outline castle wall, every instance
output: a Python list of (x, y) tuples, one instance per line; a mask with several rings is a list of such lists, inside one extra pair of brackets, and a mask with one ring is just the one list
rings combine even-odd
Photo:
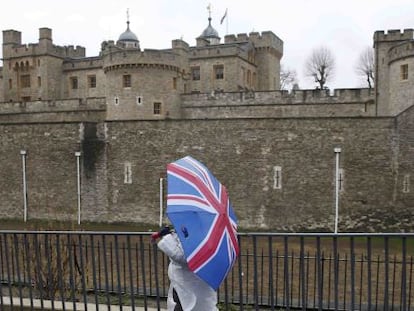
[(286, 91), (250, 92), (227, 92), (229, 93), (216, 92), (205, 94), (192, 94), (182, 95), (183, 102), (182, 106), (183, 114), (183, 118), (189, 119), (206, 118), (251, 118), (284, 117), (284, 118), (305, 116), (310, 117), (355, 116), (375, 116), (374, 92), (369, 89), (338, 89), (331, 95), (329, 90), (298, 90), (290, 92)]
[[(404, 196), (400, 187), (389, 187), (401, 184), (402, 167), (412, 173), (412, 160), (407, 152), (412, 148), (412, 134), (405, 132), (413, 127), (413, 111), (409, 111), (396, 124), (392, 118), (328, 118), (195, 120), (135, 121), (92, 123), (1, 125), (1, 160), (0, 187), (3, 198), (0, 202), (1, 217), (20, 217), (22, 207), (20, 149), (28, 150), (29, 217), (55, 217), (60, 219), (76, 216), (76, 172), (74, 152), (82, 149), (82, 214), (90, 220), (158, 223), (159, 189), (159, 176), (165, 174), (166, 164), (186, 155), (191, 155), (205, 163), (227, 187), (241, 226), (290, 231), (313, 230), (334, 230), (334, 185), (335, 159), (333, 148), (342, 147), (340, 166), (344, 170), (343, 189), (340, 195), (339, 231), (389, 231), (412, 230), (414, 226), (412, 211), (412, 193)], [(281, 167), (282, 189), (275, 188), (275, 169)]]

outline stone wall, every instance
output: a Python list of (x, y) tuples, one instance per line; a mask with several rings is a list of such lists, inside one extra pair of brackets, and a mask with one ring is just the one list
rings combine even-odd
[[(76, 151), (82, 151), (82, 219), (110, 222), (145, 222), (157, 224), (159, 212), (159, 177), (165, 175), (166, 164), (186, 155), (191, 155), (205, 163), (226, 186), (242, 227), (259, 228), (278, 231), (313, 231), (334, 230), (334, 207), (335, 147), (342, 147), (340, 166), (343, 170), (339, 206), (339, 231), (389, 231), (414, 230), (413, 192), (403, 193), (403, 176), (413, 174), (412, 148), (413, 108), (396, 119), (391, 118), (287, 118), (208, 120), (179, 120), (115, 121), (103, 123), (37, 123), (21, 125), (1, 125), (0, 175), (1, 217), (22, 218), (22, 174), (20, 150), (27, 150), (27, 166), (29, 218), (41, 218), (76, 219)], [(281, 189), (275, 186), (275, 167), (281, 167)]]

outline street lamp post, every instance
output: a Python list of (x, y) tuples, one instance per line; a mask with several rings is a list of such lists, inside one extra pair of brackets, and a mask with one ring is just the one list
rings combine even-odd
[(78, 225), (80, 225), (81, 221), (81, 195), (80, 172), (80, 160), (81, 152), (77, 151), (79, 152), (75, 152), (76, 159), (77, 163), (77, 197), (78, 215)]
[(26, 150), (21, 150), (20, 153), (22, 160), (22, 166), (23, 184), (23, 196), (24, 210), (23, 215), (24, 213), (24, 222), (28, 221), (27, 220), (27, 192), (26, 173)]
[(341, 152), (341, 148), (337, 147), (333, 149), (336, 156), (336, 160), (335, 179), (335, 226), (334, 233), (337, 234), (338, 232), (338, 224), (339, 210), (338, 212), (339, 206), (339, 157)]

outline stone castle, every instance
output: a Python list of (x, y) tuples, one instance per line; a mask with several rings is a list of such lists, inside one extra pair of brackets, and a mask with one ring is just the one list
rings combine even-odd
[[(40, 28), (38, 43), (22, 44), (20, 31), (3, 30), (3, 65), (0, 69), (0, 218), (46, 218), (89, 221), (158, 223), (160, 179), (165, 177), (166, 164), (187, 155), (192, 155), (207, 165), (226, 186), (242, 227), (282, 231), (333, 231), (336, 200), (339, 194), (339, 231), (404, 231), (414, 229), (414, 93), (414, 30), (375, 32), (374, 37), (376, 87), (372, 89), (296, 90), (280, 90), (280, 62), (283, 55), (283, 41), (271, 31), (225, 36), (222, 42), (210, 19), (193, 47), (183, 40), (173, 40), (170, 48), (162, 50), (143, 49), (128, 20), (126, 31), (115, 41), (103, 41), (99, 56), (87, 57), (83, 46), (54, 46), (51, 28)], [(335, 168), (335, 147), (341, 150), (339, 172)]]

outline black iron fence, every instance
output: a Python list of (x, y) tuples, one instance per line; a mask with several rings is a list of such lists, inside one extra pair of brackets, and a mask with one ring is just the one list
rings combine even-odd
[[(218, 291), (220, 310), (278, 310), (282, 309), (327, 310), (414, 310), (414, 278), (413, 274), (414, 234), (286, 234), (252, 233), (239, 235), (241, 254), (233, 269)], [(167, 258), (151, 243), (149, 233), (77, 232), (47, 231), (0, 231), (0, 310), (96, 310), (100, 308), (128, 310), (160, 310), (165, 308), (165, 298), (168, 291)]]

